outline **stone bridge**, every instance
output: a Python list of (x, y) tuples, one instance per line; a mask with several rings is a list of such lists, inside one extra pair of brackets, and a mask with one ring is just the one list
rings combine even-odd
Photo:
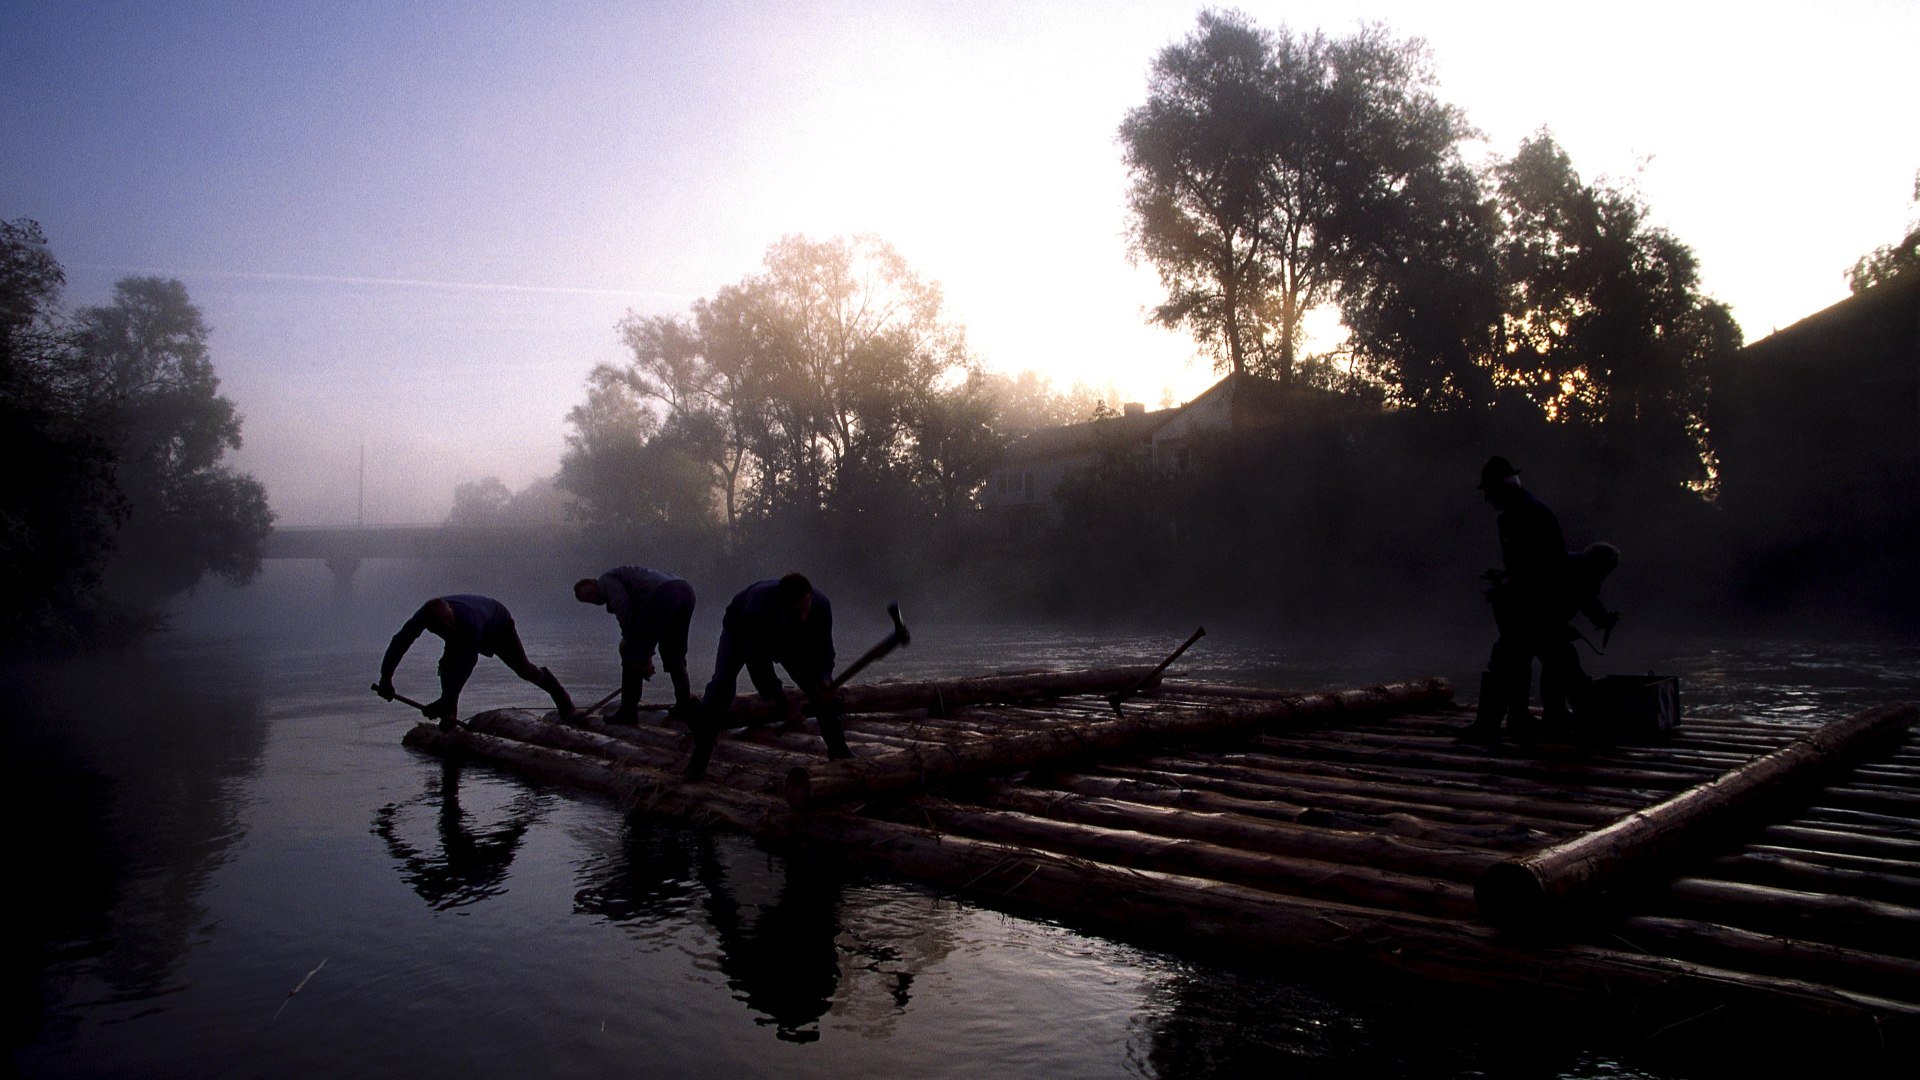
[(343, 597), (350, 593), (354, 574), (365, 559), (455, 559), (560, 556), (579, 541), (579, 530), (569, 527), (512, 525), (481, 527), (434, 525), (390, 525), (357, 527), (315, 526), (275, 527), (262, 545), (263, 560), (321, 560), (334, 573), (336, 590)]

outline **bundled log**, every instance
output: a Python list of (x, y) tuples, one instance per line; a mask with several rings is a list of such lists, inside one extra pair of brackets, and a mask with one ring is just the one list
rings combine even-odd
[(1022, 733), (974, 744), (938, 747), (796, 768), (787, 775), (786, 793), (795, 808), (833, 801), (907, 791), (950, 778), (1012, 771), (1103, 754), (1121, 753), (1192, 740), (1247, 737), (1270, 723), (1330, 720), (1335, 717), (1409, 708), (1451, 698), (1452, 687), (1443, 680), (1435, 679), (1374, 688), (1196, 710), (1151, 708), (1119, 718), (1084, 724), (1066, 724), (1052, 730)]
[(1229, 812), (1178, 811), (1149, 805), (1064, 792), (1044, 792), (1010, 784), (994, 784), (989, 791), (989, 803), (997, 809), (1156, 836), (1200, 840), (1223, 847), (1262, 852), (1284, 852), (1290, 856), (1470, 883), (1499, 855), (1454, 845), (1410, 840), (1377, 831), (1305, 825)]
[(1901, 957), (1750, 931), (1707, 921), (1660, 916), (1640, 916), (1623, 920), (1612, 932), (1616, 938), (1636, 947), (1681, 959), (1692, 959), (1764, 974), (1827, 984), (1908, 1001), (1920, 1001), (1920, 962)]
[(784, 805), (776, 799), (708, 784), (682, 784), (677, 774), (639, 764), (527, 743), (467, 729), (441, 730), (436, 723), (420, 723), (403, 738), (404, 745), (451, 757), (473, 756), (533, 778), (560, 783), (611, 797), (627, 807), (638, 805), (691, 820), (718, 823), (764, 836), (782, 833), (787, 815)]
[(1854, 760), (1856, 756), (1906, 731), (1920, 714), (1911, 704), (1876, 707), (1816, 729), (1790, 745), (1602, 829), (1522, 858), (1495, 864), (1482, 877), (1475, 890), (1483, 916), (1498, 925), (1538, 924), (1620, 883), (1648, 873), (1759, 822), (1760, 816)]
[(1920, 1005), (1791, 979), (1746, 973), (1635, 952), (1578, 945), (1554, 949), (1551, 956), (1506, 943), (1480, 925), (1332, 901), (1312, 900), (1183, 875), (1128, 869), (1018, 846), (949, 835), (840, 813), (796, 817), (794, 837), (812, 854), (881, 867), (994, 903), (1072, 916), (1076, 923), (1140, 939), (1219, 943), (1243, 959), (1266, 957), (1321, 963), (1350, 974), (1392, 973), (1523, 996), (1529, 1001), (1591, 1012), (1597, 1007), (1656, 1026), (1726, 1009), (1751, 1021), (1791, 1018), (1798, 1033), (1823, 1020), (1822, 1037), (1861, 1040), (1905, 1054), (1920, 1044)]
[(1844, 946), (1869, 947), (1920, 962), (1920, 909), (1857, 897), (1684, 876), (1670, 883), (1657, 901), (1674, 913), (1717, 920), (1752, 930)]
[(1471, 888), (1459, 883), (1356, 864), (1253, 851), (1187, 838), (1170, 838), (996, 810), (980, 810), (927, 798), (911, 808), (914, 816), (948, 833), (1022, 845), (1121, 867), (1187, 875), (1293, 895), (1340, 901), (1375, 908), (1461, 918), (1472, 911)]
[[(1128, 688), (1145, 680), (1148, 686), (1158, 685), (1151, 666), (1131, 666), (1055, 672), (1033, 672), (979, 676), (945, 680), (895, 681), (843, 686), (835, 693), (843, 711), (850, 714), (900, 712), (925, 709), (939, 715), (972, 705), (1041, 700), (1074, 695), (1105, 694)], [(734, 726), (765, 722), (778, 716), (773, 706), (754, 694), (735, 698), (728, 715)], [(801, 692), (788, 688), (788, 702), (805, 710), (807, 703)]]

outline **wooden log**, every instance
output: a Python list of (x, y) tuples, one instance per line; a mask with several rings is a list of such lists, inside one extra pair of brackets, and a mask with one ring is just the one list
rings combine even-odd
[(1890, 705), (1869, 709), (1816, 730), (1790, 745), (1595, 832), (1489, 868), (1476, 889), (1483, 916), (1500, 925), (1540, 923), (1614, 885), (1657, 870), (1704, 845), (1724, 839), (1850, 760), (1860, 753), (1907, 729), (1920, 714), (1912, 705)]
[(1867, 950), (1854, 949), (1755, 932), (1708, 921), (1665, 916), (1639, 916), (1623, 920), (1609, 935), (1637, 948), (1682, 960), (1697, 960), (1729, 968), (1841, 987), (1905, 1001), (1920, 1001), (1920, 962)]
[[(995, 702), (1027, 701), (1076, 695), (1105, 694), (1134, 685), (1152, 674), (1152, 666), (1121, 667), (1000, 674), (941, 680), (894, 681), (843, 686), (835, 693), (844, 713), (857, 714), (928, 709), (940, 714), (959, 708)], [(734, 726), (776, 719), (778, 710), (755, 694), (735, 698), (728, 714)], [(788, 702), (805, 709), (806, 700), (799, 691), (788, 688)]]
[(1246, 737), (1269, 723), (1321, 721), (1341, 716), (1406, 708), (1451, 697), (1451, 685), (1438, 679), (1268, 702), (1237, 703), (1199, 711), (1152, 706), (1120, 718), (1015, 735), (974, 745), (941, 747), (796, 768), (787, 775), (787, 798), (796, 808), (853, 798), (867, 798), (910, 790), (953, 778), (1012, 771), (1105, 754), (1122, 753), (1185, 741)]
[(1753, 834), (1752, 841), (1801, 848), (1810, 851), (1863, 855), (1913, 865), (1920, 865), (1920, 842), (1803, 826), (1794, 824), (1764, 826)]
[(1679, 914), (1706, 918), (1759, 931), (1844, 946), (1866, 947), (1920, 961), (1920, 909), (1869, 899), (1688, 876), (1671, 881), (1655, 902)]
[(1695, 868), (1697, 876), (1770, 885), (1803, 891), (1860, 897), (1920, 908), (1920, 877), (1853, 866), (1837, 865), (1777, 849), (1749, 850), (1708, 860)]
[(1370, 907), (1458, 918), (1469, 916), (1473, 907), (1470, 885), (1360, 865), (1253, 851), (1187, 838), (1170, 838), (1129, 830), (1100, 827), (1006, 811), (970, 808), (934, 799), (919, 800), (909, 811), (913, 817), (939, 828), (944, 833), (1037, 848), (1069, 857), (1091, 859), (1113, 866), (1193, 876), (1290, 895), (1339, 901)]

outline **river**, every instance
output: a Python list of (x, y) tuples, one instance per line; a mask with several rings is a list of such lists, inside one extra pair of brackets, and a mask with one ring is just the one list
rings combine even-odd
[[(367, 692), (387, 637), (428, 592), (369, 573), (346, 616), (309, 597), (313, 579), (277, 563), (258, 586), (190, 603), (177, 628), (125, 653), (8, 668), (7, 787), (18, 835), (8, 959), (8, 1041), (15, 1070), (26, 1076), (975, 1076), (1110, 1077), (1426, 1075), (1682, 1076), (1689, 1066), (1604, 1039), (1513, 1043), (1503, 1022), (1444, 1006), (1445, 994), (1395, 998), (1088, 935), (1064, 924), (1005, 914), (910, 883), (793, 864), (739, 836), (648, 823), (603, 800), (528, 783), (483, 766), (456, 767), (400, 747), (414, 715)], [(1688, 710), (1786, 717), (1837, 716), (1878, 701), (1920, 698), (1920, 648), (1910, 643), (1807, 644), (1738, 640), (1633, 642), (1630, 622), (1595, 671), (1659, 670), (1682, 675)], [(1485, 640), (1277, 643), (1216, 631), (1180, 663), (1190, 676), (1307, 688), (1440, 674), (1471, 690)], [(873, 675), (954, 675), (1017, 667), (1152, 662), (1193, 627), (1090, 633), (1043, 626), (943, 626), (934, 621)], [(531, 656), (554, 669), (584, 703), (612, 688), (615, 627), (602, 612), (566, 605), (516, 612)], [(484, 659), (462, 709), (536, 703), (539, 693)], [(885, 613), (836, 604), (843, 660), (886, 631)], [(400, 671), (401, 691), (432, 694), (437, 641), (425, 637)], [(703, 676), (714, 630), (696, 620), (693, 674)], [(510, 577), (480, 590), (512, 596)]]

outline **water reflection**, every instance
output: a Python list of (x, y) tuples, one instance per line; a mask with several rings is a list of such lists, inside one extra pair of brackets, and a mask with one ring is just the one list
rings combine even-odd
[[(435, 910), (445, 910), (475, 903), (503, 892), (511, 863), (528, 829), (541, 817), (547, 801), (536, 791), (522, 789), (507, 802), (502, 823), (489, 829), (473, 829), (471, 815), (461, 807), (459, 788), (462, 766), (458, 760), (447, 759), (430, 779), (423, 794), (406, 802), (384, 805), (376, 813), (372, 832), (382, 838), (409, 886)], [(403, 835), (410, 815), (406, 812), (415, 805), (436, 807), (437, 849), (415, 847)]]
[(186, 956), (215, 933), (201, 897), (242, 836), (245, 781), (257, 770), (265, 741), (258, 667), (245, 659), (222, 665), (218, 678), (209, 678), (193, 656), (154, 648), (66, 662), (43, 662), (0, 671), (6, 690), (6, 721), (0, 728), (7, 820), (14, 822), (19, 888), (11, 890), (4, 975), (12, 1003), (5, 1032), (11, 1048), (76, 1026), (87, 1009), (134, 1008), (176, 988)]
[(866, 929), (847, 926), (849, 878), (841, 871), (806, 858), (773, 856), (741, 838), (653, 822), (634, 815), (624, 823), (619, 850), (584, 864), (574, 909), (651, 934), (699, 921), (711, 930), (718, 952), (713, 960), (735, 998), (780, 1040), (801, 1043), (819, 1040), (821, 1021), (831, 1013), (865, 1034), (882, 1034), (911, 1003), (916, 973), (947, 954), (946, 934), (920, 920), (894, 917), (893, 907), (925, 905), (925, 898), (914, 893), (878, 899), (863, 889), (852, 914)]

